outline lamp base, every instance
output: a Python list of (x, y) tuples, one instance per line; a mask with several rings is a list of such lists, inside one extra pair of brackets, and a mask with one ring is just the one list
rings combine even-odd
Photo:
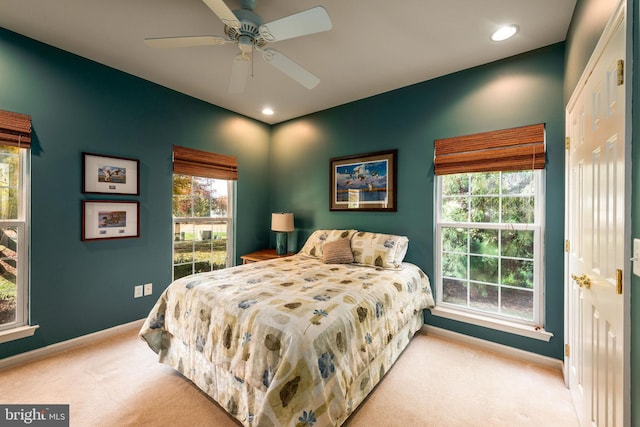
[(276, 232), (276, 254), (280, 256), (287, 254), (288, 247), (287, 242), (287, 233), (283, 232)]

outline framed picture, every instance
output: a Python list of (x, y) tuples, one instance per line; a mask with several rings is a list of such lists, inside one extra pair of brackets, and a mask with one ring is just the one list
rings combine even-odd
[(106, 156), (88, 153), (82, 153), (83, 157), (83, 193), (108, 194), (131, 195), (139, 195), (139, 160), (119, 157)]
[(396, 183), (397, 171), (396, 162), (397, 150), (379, 152), (335, 158), (330, 159), (330, 210), (335, 211), (397, 211)]
[(82, 200), (82, 241), (105, 239), (132, 238), (140, 236), (140, 226), (139, 201), (88, 200)]

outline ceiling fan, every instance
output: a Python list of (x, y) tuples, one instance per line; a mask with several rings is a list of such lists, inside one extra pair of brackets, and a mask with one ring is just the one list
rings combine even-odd
[(212, 35), (148, 38), (144, 40), (147, 45), (154, 48), (171, 48), (236, 43), (241, 52), (234, 58), (230, 76), (229, 93), (243, 93), (251, 64), (251, 54), (254, 49), (261, 53), (264, 60), (306, 88), (312, 89), (320, 82), (319, 78), (283, 54), (273, 49), (266, 47), (267, 43), (279, 41), (316, 33), (330, 30), (332, 26), (331, 21), (325, 9), (319, 6), (266, 23), (254, 11), (256, 0), (239, 0), (241, 8), (233, 11), (221, 0), (202, 0), (212, 10), (225, 25), (224, 30), (225, 36)]

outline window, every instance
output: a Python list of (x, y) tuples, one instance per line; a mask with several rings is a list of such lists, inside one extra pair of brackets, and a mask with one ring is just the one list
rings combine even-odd
[(541, 171), (514, 171), (510, 172), (486, 172), (457, 174), (438, 177), (439, 197), (436, 234), (438, 245), (438, 297), (439, 303), (492, 316), (499, 316), (530, 324), (540, 324), (541, 320), (541, 199)]
[(543, 268), (544, 186), (545, 149), (544, 124), (437, 140), (435, 141), (436, 203), (436, 264), (437, 306), (433, 313), (460, 320), (547, 340), (551, 334), (544, 332)]
[(232, 241), (232, 217), (230, 208), (233, 192), (234, 182), (216, 179), (173, 174), (173, 278), (176, 279), (190, 274), (210, 271), (223, 268), (232, 265), (230, 245)]
[(0, 342), (31, 335), (34, 329), (29, 327), (30, 332), (17, 336), (11, 331), (27, 325), (29, 319), (28, 302), (29, 304), (28, 250), (29, 182), (29, 157), (31, 117), (4, 111), (0, 111)]
[(174, 146), (173, 205), (173, 278), (177, 279), (191, 274), (212, 271), (233, 265), (233, 211), (237, 174), (237, 163), (235, 158), (182, 147)]

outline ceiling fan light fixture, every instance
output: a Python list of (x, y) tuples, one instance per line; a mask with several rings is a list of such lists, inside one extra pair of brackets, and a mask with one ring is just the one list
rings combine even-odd
[(238, 40), (238, 45), (240, 50), (245, 54), (247, 54), (251, 52), (253, 47), (253, 39), (250, 37), (245, 35), (241, 35)]
[(512, 37), (519, 31), (519, 26), (512, 24), (503, 26), (493, 33), (490, 40), (498, 42), (506, 40)]

